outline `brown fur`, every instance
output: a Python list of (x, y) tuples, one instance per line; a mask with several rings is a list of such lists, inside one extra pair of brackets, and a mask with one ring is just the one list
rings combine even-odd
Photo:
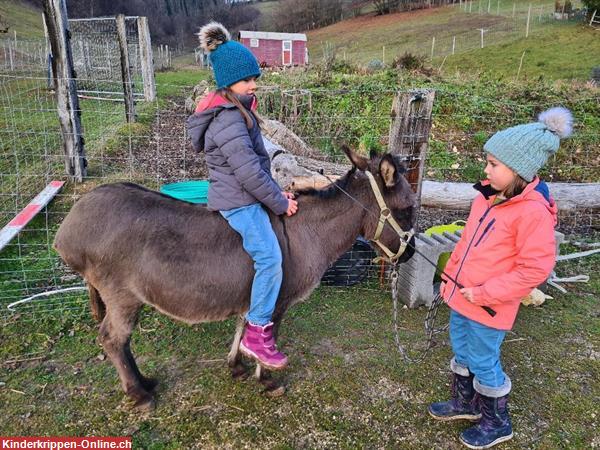
[[(119, 373), (123, 389), (139, 406), (148, 407), (154, 403), (150, 392), (155, 383), (141, 376), (129, 348), (130, 336), (141, 306), (147, 304), (173, 318), (189, 323), (223, 320), (247, 311), (254, 272), (251, 258), (243, 250), (240, 237), (218, 213), (208, 211), (205, 207), (183, 202), (130, 183), (118, 183), (100, 186), (84, 196), (74, 205), (57, 232), (54, 245), (65, 262), (85, 278), (90, 288), (90, 302), (93, 315), (101, 321), (99, 340)], [(299, 213), (291, 217), (271, 215), (271, 221), (282, 248), (284, 279), (272, 320), (278, 325), (287, 308), (309, 296), (329, 266), (349, 249), (359, 234), (368, 238), (374, 235), (379, 213), (365, 173), (355, 169), (326, 190), (299, 193)], [(359, 169), (368, 169), (375, 175), (389, 207), (404, 230), (412, 227), (414, 196), (406, 180), (400, 174), (403, 168), (390, 155), (366, 159), (347, 150), (349, 157)], [(392, 250), (397, 250), (400, 238), (387, 228), (380, 239)], [(342, 192), (340, 187), (372, 210), (372, 215)], [(408, 249), (403, 258), (408, 259), (412, 253)], [(386, 168), (381, 179), (380, 166)]]

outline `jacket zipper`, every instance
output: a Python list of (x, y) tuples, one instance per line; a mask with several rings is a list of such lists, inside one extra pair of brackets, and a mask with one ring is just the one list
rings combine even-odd
[(480, 244), (482, 240), (495, 222), (496, 220), (494, 217), (488, 224), (479, 238), (475, 244), (474, 247), (476, 247)]
[[(458, 281), (458, 277), (461, 271), (467, 256), (472, 244), (479, 229), (484, 220), (493, 207), (497, 206), (505, 202), (506, 200), (502, 201), (504, 202), (497, 203), (490, 206), (486, 210), (479, 220), (477, 227), (468, 245), (463, 258), (461, 262), (458, 270), (454, 278)], [(449, 297), (448, 302), (451, 299), (457, 287), (456, 283), (453, 283), (454, 285), (453, 289)], [(482, 235), (487, 231), (487, 227)]]

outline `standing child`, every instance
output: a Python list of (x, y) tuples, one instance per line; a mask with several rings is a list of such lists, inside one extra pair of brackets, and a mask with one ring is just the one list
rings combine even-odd
[(465, 229), (444, 271), (463, 286), (458, 286), (446, 276), (440, 292), (451, 309), (450, 320), (450, 338), (454, 356), (449, 364), (453, 373), (452, 396), (450, 401), (434, 403), (429, 406), (429, 413), (438, 420), (466, 419), (479, 422), (461, 433), (460, 441), (471, 449), (485, 449), (512, 438), (512, 427), (507, 407), (508, 394), (511, 390), (511, 379), (504, 373), (500, 360), (500, 347), (507, 331), (512, 328), (522, 298), (548, 277), (555, 263), (555, 246), (554, 229), (557, 219), (557, 209), (545, 183), (536, 176), (537, 171), (545, 164), (549, 156), (559, 149), (559, 139), (571, 135), (572, 119), (570, 112), (563, 108), (553, 108), (540, 114), (538, 122), (516, 126), (498, 132), (491, 137), (483, 147), (487, 154), (486, 180), (474, 186), (480, 193), (473, 202)]
[(213, 22), (203, 26), (199, 33), (200, 45), (209, 55), (218, 90), (208, 95), (197, 107), (196, 111), (188, 120), (188, 128), (195, 150), (204, 150), (209, 173), (210, 185), (208, 195), (208, 209), (219, 212), (241, 237), (244, 249), (254, 261), (255, 274), (252, 286), (249, 311), (246, 316), (247, 322), (239, 350), (266, 368), (275, 370), (284, 368), (287, 364), (287, 357), (277, 350), (273, 336), (271, 319), (282, 281), (282, 256), (279, 244), (264, 206), (277, 215), (286, 214), (290, 216), (297, 212), (297, 203), (291, 193), (283, 192), (271, 175), (269, 156), (265, 149), (257, 117), (253, 112), (256, 108), (256, 80), (261, 74), (259, 66), (253, 54), (240, 43), (232, 41), (228, 31), (219, 23)]

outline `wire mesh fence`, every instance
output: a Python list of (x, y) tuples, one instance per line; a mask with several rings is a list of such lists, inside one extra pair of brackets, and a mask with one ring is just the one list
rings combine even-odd
[[(78, 83), (80, 92), (96, 94), (104, 93), (113, 94), (121, 93), (112, 88), (112, 83), (121, 81), (122, 77), (116, 17), (106, 17), (104, 18), (78, 19), (69, 19), (69, 25), (75, 70), (82, 82)], [(129, 58), (129, 62), (135, 95), (142, 95), (142, 65), (139, 48), (138, 17), (127, 16), (125, 20), (125, 29)]]
[[(184, 105), (193, 88), (188, 84), (158, 84), (159, 98), (153, 102), (137, 101), (137, 122), (127, 124), (122, 102), (83, 97), (80, 101), (88, 174), (84, 184), (68, 183), (55, 98), (44, 77), (1, 74), (0, 79), (0, 217), (5, 225), (39, 192), (52, 180), (67, 180), (65, 188), (0, 254), (0, 317), (5, 320), (18, 314), (25, 318), (83, 308), (87, 299), (85, 290), (70, 290), (54, 296), (42, 296), (16, 306), (13, 313), (6, 308), (9, 304), (52, 290), (83, 287), (83, 280), (64, 266), (52, 248), (53, 237), (60, 223), (78, 198), (99, 184), (118, 181), (132, 181), (156, 190), (167, 183), (208, 177), (203, 155), (193, 151), (184, 125), (189, 112)], [(279, 120), (308, 145), (322, 155), (316, 165), (344, 162), (339, 149), (342, 142), (367, 151), (371, 145), (387, 146), (392, 101), (398, 90), (389, 88), (356, 89), (352, 88), (287, 89), (276, 86), (264, 86), (259, 92), (263, 117)], [(492, 131), (513, 124), (514, 117), (534, 117), (540, 110), (556, 105), (535, 100), (526, 103), (440, 89), (436, 90), (433, 124), (425, 170), (426, 178), (444, 181), (476, 181), (483, 165), (482, 144)], [(579, 96), (573, 104), (566, 97), (563, 104), (572, 109), (578, 124), (574, 137), (564, 145), (545, 170), (544, 178), (563, 182), (577, 175), (581, 181), (597, 181), (600, 151), (590, 112), (599, 100), (590, 94), (589, 98)], [(337, 286), (361, 284), (368, 289), (388, 289), (385, 267), (371, 263), (373, 249), (359, 242), (329, 273), (323, 284)], [(598, 210), (586, 209), (562, 212), (559, 231), (581, 235), (599, 230)], [(419, 217), (419, 228), (466, 218), (467, 210), (423, 208)], [(82, 79), (92, 89), (109, 86), (118, 91), (119, 81)], [(449, 117), (463, 128), (446, 129)]]

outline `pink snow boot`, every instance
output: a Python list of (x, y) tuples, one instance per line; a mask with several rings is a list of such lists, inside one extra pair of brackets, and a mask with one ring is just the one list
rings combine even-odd
[(282, 353), (278, 351), (274, 341), (272, 329), (274, 324), (271, 322), (264, 326), (254, 325), (250, 323), (246, 323), (244, 336), (240, 344), (240, 350), (243, 355), (254, 359), (262, 366), (271, 370), (279, 370), (285, 368), (288, 363), (287, 357)]

